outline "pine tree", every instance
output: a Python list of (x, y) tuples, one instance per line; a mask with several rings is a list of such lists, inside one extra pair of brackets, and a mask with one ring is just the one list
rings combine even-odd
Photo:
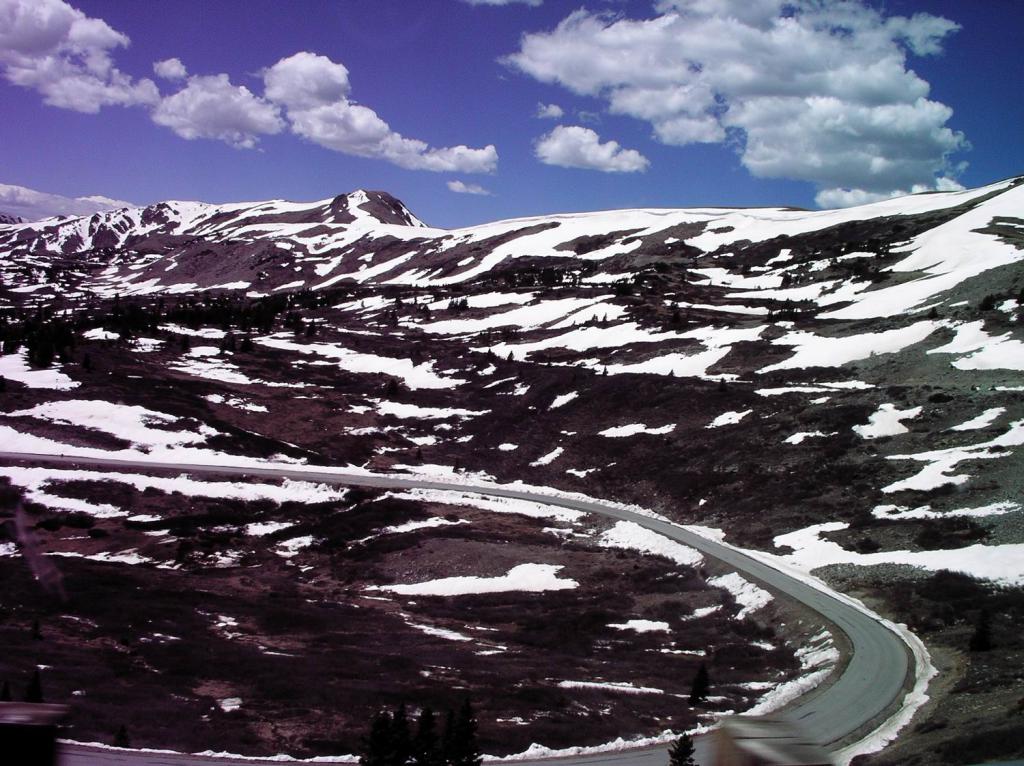
[(444, 766), (451, 766), (454, 762), (453, 758), (456, 749), (455, 740), (455, 714), (453, 710), (449, 709), (446, 714), (444, 726), (442, 734), (439, 755), (439, 762)]
[(35, 619), (33, 622), (31, 631), (32, 639), (35, 640), (42, 640), (43, 636), (42, 637), (41, 630), (39, 620)]
[(975, 626), (975, 631), (970, 640), (969, 647), (972, 652), (988, 651), (993, 648), (990, 615), (986, 609), (982, 609), (978, 616)]
[(683, 734), (677, 739), (669, 750), (669, 766), (697, 766), (694, 757), (694, 747), (692, 738), (687, 734)]
[(0, 688), (0, 702), (8, 702), (12, 701), (12, 697), (9, 683), (5, 680)]
[(113, 746), (124, 748), (128, 748), (132, 745), (129, 737), (125, 726), (121, 725), (114, 739)]
[(391, 726), (391, 745), (390, 762), (391, 766), (407, 766), (412, 754), (412, 743), (408, 718), (404, 702), (398, 708), (392, 717)]
[(38, 669), (34, 671), (31, 681), (27, 688), (25, 696), (25, 701), (29, 703), (43, 703), (43, 698), (40, 673)]
[(417, 728), (412, 745), (412, 758), (411, 763), (415, 766), (442, 766), (442, 761), (440, 757), (435, 715), (430, 707), (425, 707), (420, 713), (417, 724)]
[(380, 711), (374, 718), (368, 735), (363, 738), (361, 745), (361, 752), (359, 762), (362, 766), (391, 766), (391, 715), (385, 711)]
[(691, 688), (690, 699), (691, 704), (698, 704), (705, 701), (710, 684), (708, 672), (705, 664), (701, 663), (693, 680)]
[(482, 758), (477, 739), (477, 724), (474, 712), (470, 702), (467, 697), (454, 719), (452, 746), (449, 756), (451, 766), (480, 766)]

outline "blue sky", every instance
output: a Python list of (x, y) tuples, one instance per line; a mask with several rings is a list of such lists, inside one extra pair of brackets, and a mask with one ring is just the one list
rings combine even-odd
[[(1024, 171), (1023, 27), (1018, 0), (893, 0), (869, 3), (858, 0), (589, 0), (536, 0), (472, 4), (467, 0), (245, 0), (134, 2), (110, 0), (0, 0), (0, 183), (71, 197), (98, 195), (142, 204), (172, 198), (218, 202), (275, 198), (314, 200), (358, 188), (390, 190), (429, 224), (451, 227), (522, 215), (633, 206), (754, 205), (838, 206), (914, 189), (975, 186)], [(0, 190), (0, 209), (19, 210), (7, 186)], [(558, 106), (559, 116), (537, 117), (541, 104)]]

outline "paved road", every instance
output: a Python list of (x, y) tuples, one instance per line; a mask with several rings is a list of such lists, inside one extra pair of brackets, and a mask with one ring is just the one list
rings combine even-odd
[[(319, 470), (293, 469), (282, 466), (259, 468), (164, 463), (103, 458), (81, 458), (0, 452), (0, 460), (19, 460), (116, 469), (163, 469), (192, 474), (238, 475), (269, 478), (282, 478), (394, 489), (417, 488), (451, 490), (527, 500), (630, 521), (692, 547), (724, 563), (743, 575), (792, 598), (821, 614), (847, 636), (853, 653), (842, 675), (824, 691), (813, 693), (791, 705), (785, 713), (804, 727), (824, 745), (836, 745), (873, 722), (880, 722), (884, 713), (901, 694), (910, 666), (910, 656), (902, 639), (877, 620), (837, 598), (731, 548), (674, 525), (596, 501), (561, 498), (498, 486), (477, 486), (390, 476), (370, 476), (333, 469)], [(211, 760), (182, 756), (108, 754), (68, 747), (62, 762), (67, 766), (130, 764), (138, 766), (209, 764)], [(615, 753), (561, 760), (568, 766), (612, 763), (616, 766), (665, 766), (665, 750), (656, 748), (625, 753)]]

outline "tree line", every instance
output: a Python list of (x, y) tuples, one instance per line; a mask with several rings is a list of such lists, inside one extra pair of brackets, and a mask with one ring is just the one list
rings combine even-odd
[(392, 713), (385, 709), (377, 713), (361, 743), (360, 766), (480, 766), (482, 758), (477, 739), (477, 721), (471, 704), (468, 698), (457, 711), (449, 709), (444, 717), (443, 726), (439, 727), (437, 717), (431, 708), (425, 707), (418, 713), (414, 729), (403, 703)]

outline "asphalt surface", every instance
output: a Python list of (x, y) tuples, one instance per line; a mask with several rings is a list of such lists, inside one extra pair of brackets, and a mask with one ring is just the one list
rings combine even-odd
[[(337, 484), (395, 489), (418, 488), (450, 490), (525, 500), (597, 514), (634, 523), (701, 551), (707, 556), (719, 560), (743, 576), (803, 604), (818, 613), (846, 635), (852, 649), (847, 666), (837, 680), (823, 690), (810, 693), (786, 708), (785, 715), (796, 721), (824, 746), (836, 746), (875, 723), (880, 723), (903, 692), (904, 682), (911, 669), (911, 657), (902, 639), (876, 619), (836, 597), (742, 553), (674, 525), (596, 501), (561, 498), (515, 489), (386, 476), (370, 476), (338, 470), (313, 471), (279, 466), (263, 468), (164, 463), (106, 458), (85, 458), (0, 452), (0, 460), (122, 469), (170, 470), (191, 474), (239, 475), (266, 478), (286, 478)], [(139, 753), (116, 753), (66, 745), (62, 759), (63, 766), (130, 764), (134, 766), (169, 764), (177, 766), (208, 766), (215, 759), (187, 756)], [(559, 759), (559, 763), (574, 766), (590, 764), (613, 764), (617, 766), (666, 766), (665, 748), (648, 749)], [(241, 763), (245, 760), (217, 759), (218, 763)], [(702, 751), (708, 746), (703, 738), (698, 742)], [(528, 766), (542, 761), (517, 761)]]

